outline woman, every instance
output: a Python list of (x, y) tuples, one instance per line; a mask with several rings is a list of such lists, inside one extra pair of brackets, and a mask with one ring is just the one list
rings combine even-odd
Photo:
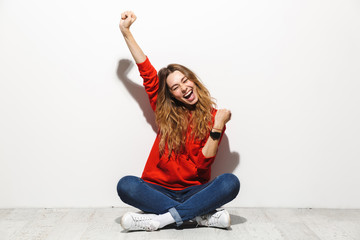
[(174, 222), (178, 227), (185, 221), (191, 220), (196, 221), (199, 225), (226, 228), (230, 227), (230, 215), (226, 210), (216, 211), (216, 209), (234, 199), (239, 192), (240, 184), (236, 176), (232, 174), (222, 174), (209, 183), (211, 168), (213, 162), (227, 122), (231, 119), (231, 112), (225, 109), (215, 110), (209, 93), (193, 72), (184, 66), (176, 64), (171, 64), (157, 72), (136, 42), (129, 29), (136, 17), (132, 11), (122, 13), (119, 26), (128, 47), (137, 65), (144, 82), (144, 86), (149, 98), (151, 106), (155, 112), (156, 120), (159, 130), (145, 167), (141, 178), (133, 176), (124, 176), (117, 185), (118, 194), (122, 201), (143, 211), (145, 213), (125, 213), (121, 220), (122, 227), (126, 230), (141, 230), (154, 231)]

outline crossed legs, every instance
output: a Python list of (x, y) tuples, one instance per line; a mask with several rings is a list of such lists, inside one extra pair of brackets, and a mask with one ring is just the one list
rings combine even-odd
[(200, 216), (211, 212), (234, 199), (238, 194), (240, 187), (240, 183), (237, 177), (232, 174), (222, 174), (207, 184), (190, 187), (179, 191), (170, 190), (160, 186), (148, 183), (137, 177), (133, 176), (126, 176), (119, 180), (117, 187), (118, 194), (122, 201), (143, 211), (149, 213), (158, 214), (165, 214), (169, 212), (176, 223), (178, 227), (185, 221), (193, 219), (198, 216)]

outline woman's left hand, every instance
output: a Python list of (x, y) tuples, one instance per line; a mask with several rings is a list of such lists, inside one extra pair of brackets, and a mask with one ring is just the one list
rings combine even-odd
[(223, 128), (227, 122), (231, 119), (231, 111), (227, 109), (219, 109), (216, 114), (215, 117), (214, 124), (214, 128), (219, 129), (223, 129)]

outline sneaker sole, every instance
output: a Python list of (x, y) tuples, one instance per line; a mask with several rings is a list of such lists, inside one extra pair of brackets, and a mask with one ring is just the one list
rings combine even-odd
[(231, 218), (229, 213), (225, 210), (228, 218), (229, 219), (228, 223), (229, 222), (228, 226), (224, 228), (229, 228), (231, 225)]

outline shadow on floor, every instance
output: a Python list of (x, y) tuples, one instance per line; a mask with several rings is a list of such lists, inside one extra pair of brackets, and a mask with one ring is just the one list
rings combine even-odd
[(240, 216), (235, 215), (231, 214), (230, 213), (231, 221), (231, 225), (236, 225), (245, 223), (247, 220), (247, 219)]

